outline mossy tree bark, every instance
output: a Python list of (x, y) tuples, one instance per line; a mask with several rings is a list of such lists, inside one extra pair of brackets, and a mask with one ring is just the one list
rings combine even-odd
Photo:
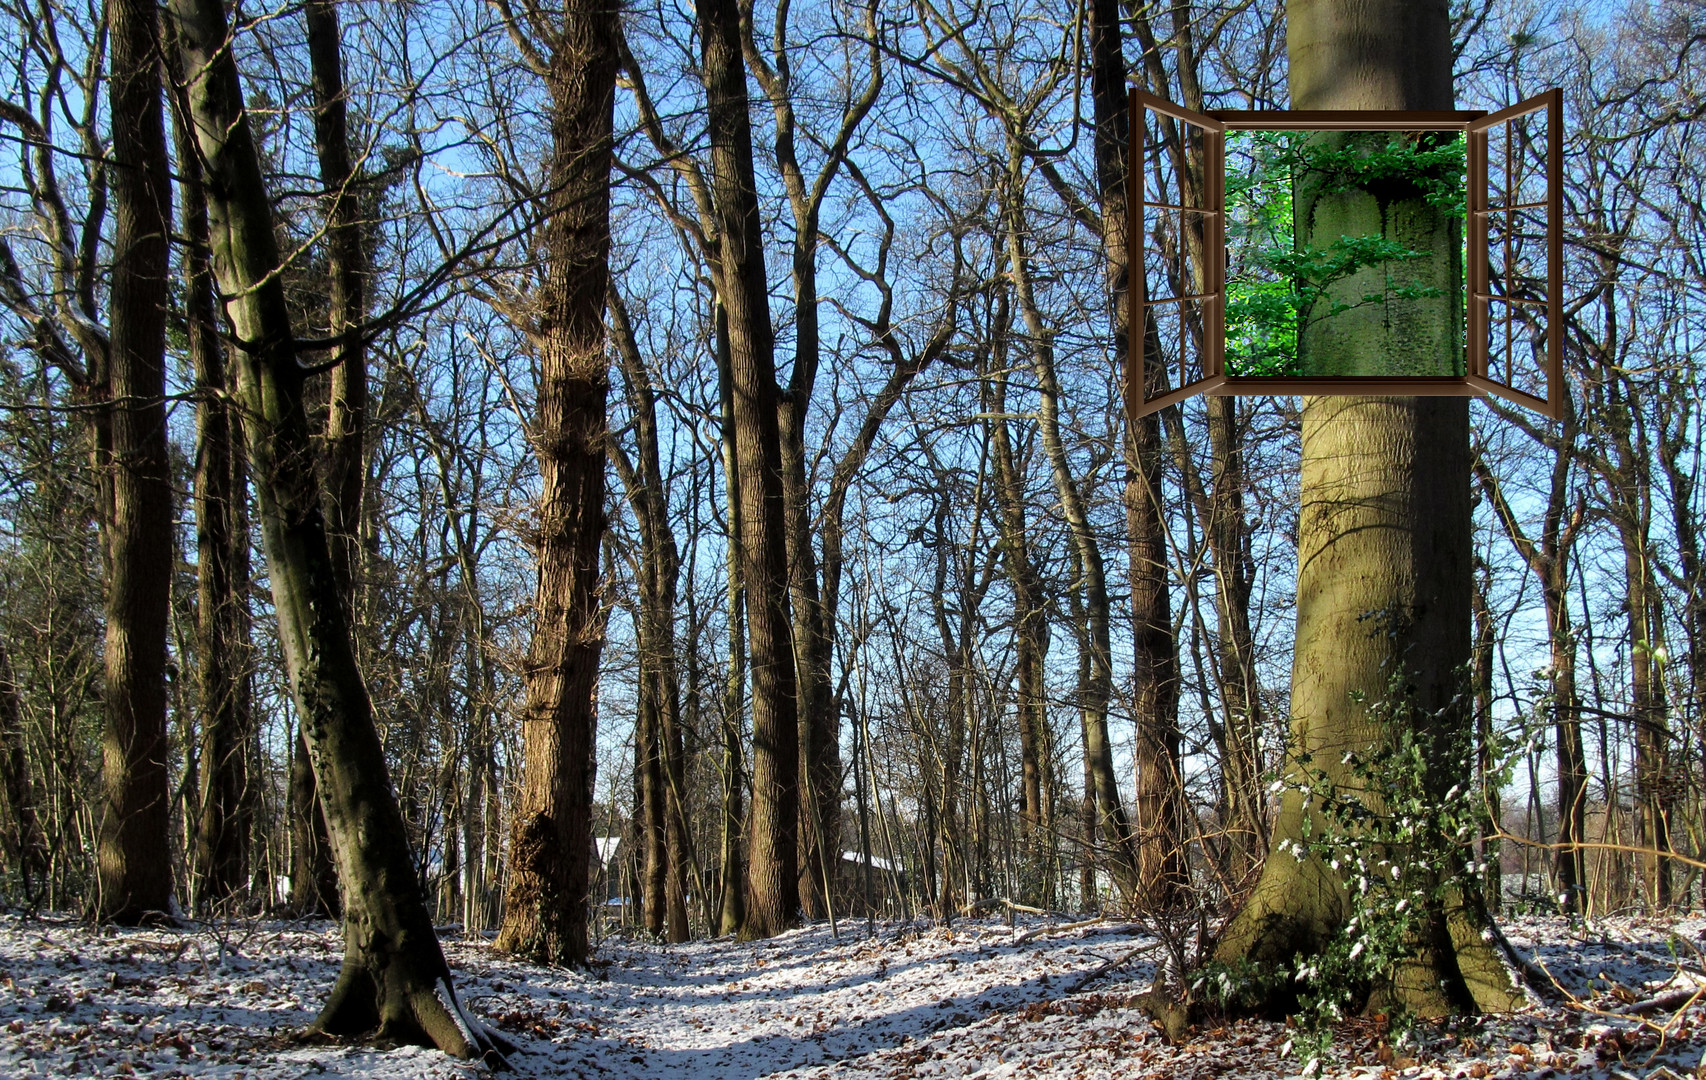
[[(1298, 594), (1290, 753), (1347, 787), (1359, 783), (1343, 756), (1388, 745), (1399, 733), (1385, 725), (1409, 722), (1436, 766), (1425, 782), (1441, 791), (1460, 778), (1451, 774), (1460, 764), (1441, 752), (1472, 718), (1459, 693), (1458, 677), (1470, 658), (1472, 559), (1467, 401), (1460, 398), (1319, 397), (1306, 399), (1303, 412)], [(1293, 108), (1448, 109), (1452, 103), (1448, 14), (1443, 2), (1300, 0), (1288, 9), (1288, 44)], [(1428, 1015), (1507, 1009), (1521, 1000), (1497, 952), (1482, 936), (1488, 917), (1472, 892), (1457, 890), (1431, 902), (1410, 956), (1370, 1001)], [(1275, 845), (1252, 897), (1222, 935), (1216, 959), (1282, 965), (1321, 950), (1348, 918), (1348, 893), (1336, 871), (1316, 857), (1299, 858)], [(1405, 319), (1362, 325), (1354, 347), (1379, 357), (1397, 354), (1404, 324), (1430, 318), (1441, 343), (1460, 333), (1459, 293), (1454, 290), (1424, 306), (1413, 300)], [(1311, 808), (1295, 788), (1283, 798), (1275, 840), (1301, 840)], [(1381, 701), (1393, 686), (1404, 696), (1403, 707), (1376, 713), (1352, 696)], [(1446, 373), (1461, 354), (1440, 343), (1431, 373)], [(1421, 221), (1423, 206), (1390, 206), (1389, 220)], [(1326, 217), (1319, 213), (1299, 218), (1300, 240)], [(1371, 196), (1353, 191), (1342, 197), (1349, 204)], [(1433, 227), (1449, 235), (1449, 222), (1439, 219)]]
[(345, 949), (342, 972), (313, 1028), (331, 1034), (377, 1033), (378, 1039), (425, 1043), (462, 1058), (491, 1052), (492, 1040), (459, 1006), (418, 880), (365, 684), (356, 662), (348, 620), (335, 578), (303, 394), (305, 377), (279, 271), (281, 259), (257, 149), (245, 107), (225, 12), (220, 0), (173, 0), (184, 104), (193, 124), (207, 199), (211, 262), (233, 336), (232, 353), (285, 664), (323, 802), (344, 895)]

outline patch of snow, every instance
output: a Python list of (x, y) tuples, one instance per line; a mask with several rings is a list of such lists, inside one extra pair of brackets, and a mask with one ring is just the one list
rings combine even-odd
[[(913, 1080), (1017, 1080), (1269, 1078), (1303, 1073), (1284, 1024), (1249, 1019), (1208, 1026), (1170, 1047), (1133, 1001), (1156, 975), (1150, 953), (1135, 953), (1077, 992), (1068, 992), (1086, 976), (1144, 943), (1122, 926), (1000, 919), (958, 921), (952, 928), (880, 923), (875, 938), (844, 924), (839, 938), (821, 924), (750, 944), (723, 939), (674, 946), (607, 938), (589, 971), (543, 968), (510, 960), (479, 936), (444, 941), (456, 982), (438, 993), (471, 1033), (490, 1026), (519, 1046), (510, 1059), (520, 1076), (629, 1080)], [(367, 1080), (447, 1080), (477, 1075), (481, 1066), (415, 1047), (382, 1050), (357, 1042), (298, 1040), (336, 978), (342, 951), (341, 928), (328, 922), (199, 923), (194, 929), (103, 930), (72, 920), (0, 916), (0, 1077), (134, 1076), (283, 1080), (309, 1075)], [(1346, 1019), (1316, 1075), (1334, 1079), (1589, 1076), (1693, 1076), (1706, 1043), (1706, 1004), (1687, 1000), (1642, 1014), (1630, 1011), (1706, 985), (1699, 948), (1706, 928), (1701, 918), (1600, 920), (1584, 931), (1559, 918), (1519, 918), (1502, 925), (1508, 939), (1570, 994), (1504, 1017), (1420, 1025), (1411, 1040), (1394, 1046), (1372, 1019)]]

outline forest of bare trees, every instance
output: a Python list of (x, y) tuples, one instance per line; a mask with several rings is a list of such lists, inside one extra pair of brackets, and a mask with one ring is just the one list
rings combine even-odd
[[(491, 1048), (461, 1017), (434, 930), (452, 926), (543, 963), (584, 963), (607, 934), (769, 937), (804, 920), (955, 919), (979, 910), (1108, 911), (1205, 928), (1287, 889), (1269, 857), (1287, 827), (1287, 754), (1319, 737), (1292, 715), (1338, 715), (1400, 663), (1436, 666), (1415, 706), (1463, 721), (1490, 906), (1581, 913), (1706, 906), (1706, 598), (1700, 344), (1706, 334), (1706, 3), (1627, 1), (1591, 12), (1530, 0), (1459, 0), (1365, 88), (1297, 52), (1301, 26), (1330, 39), (1338, 0), (1170, 4), (845, 0), (805, 5), (316, 0), (261, 10), (203, 0), (3, 0), (0, 146), (0, 905), (119, 923), (326, 915), (345, 919), (345, 968), (318, 1024), (479, 1054)], [(1500, 400), (1202, 397), (1127, 418), (1129, 87), (1196, 109), (1500, 108), (1557, 87), (1563, 91), (1563, 414), (1557, 422)], [(1354, 520), (1321, 507), (1382, 502), (1332, 478), (1336, 454), (1375, 454), (1411, 502)], [(1364, 573), (1384, 513), (1406, 513), (1446, 538), (1378, 581)], [(1170, 125), (1154, 146), (1188, 191), (1212, 163)], [(1447, 621), (1380, 629), (1387, 584)], [(1353, 578), (1346, 617), (1328, 627), (1309, 598)], [(1204, 236), (1183, 231), (1172, 264), (1206, 274)], [(1335, 665), (1331, 678), (1300, 673), (1305, 648)]]

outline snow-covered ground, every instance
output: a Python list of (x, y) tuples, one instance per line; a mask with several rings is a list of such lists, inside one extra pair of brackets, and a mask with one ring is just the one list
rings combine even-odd
[[(869, 938), (863, 922), (813, 926), (764, 943), (700, 942), (678, 947), (606, 940), (590, 973), (541, 968), (501, 958), (482, 939), (445, 941), (463, 1001), (521, 1047), (510, 1061), (517, 1076), (666, 1080), (750, 1080), (754, 1078), (1139, 1078), (1276, 1077), (1298, 1073), (1284, 1024), (1244, 1021), (1194, 1032), (1184, 1046), (1170, 1047), (1130, 1000), (1149, 986), (1158, 952), (1123, 926), (965, 920), (949, 928), (882, 926)], [(341, 941), (332, 925), (261, 922), (191, 930), (105, 931), (69, 921), (0, 917), (0, 1077), (95, 1075), (278, 1080), (297, 1077), (452, 1078), (482, 1071), (432, 1051), (296, 1041), (335, 977)], [(1372, 1021), (1352, 1021), (1338, 1031), (1329, 1075), (1348, 1077), (1695, 1077), (1706, 1042), (1706, 1001), (1684, 1001), (1706, 978), (1699, 952), (1706, 921), (1616, 920), (1575, 936), (1561, 919), (1527, 919), (1504, 924), (1508, 935), (1574, 995), (1509, 1017), (1420, 1027), (1414, 1040), (1388, 1048)]]

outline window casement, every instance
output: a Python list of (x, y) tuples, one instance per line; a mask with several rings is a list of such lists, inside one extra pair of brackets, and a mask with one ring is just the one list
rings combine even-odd
[[(1134, 88), (1131, 94), (1128, 242), (1131, 320), (1126, 385), (1128, 413), (1137, 418), (1196, 395), (1346, 394), (1500, 396), (1556, 419), (1562, 414), (1561, 289), (1561, 92), (1554, 89), (1501, 111), (1214, 111), (1198, 113)], [(1377, 192), (1399, 184), (1453, 226), (1422, 235), (1435, 251), (1410, 250), (1387, 234), (1387, 204)], [(1308, 246), (1298, 240), (1297, 207), (1348, 206), (1357, 198), (1379, 207), (1375, 235), (1314, 238), (1338, 231), (1311, 217)], [(1414, 347), (1426, 368), (1455, 367), (1449, 374), (1405, 372), (1403, 357), (1371, 356), (1357, 346), (1357, 322), (1422, 327), (1421, 332), (1385, 332)], [(1439, 247), (1447, 233), (1462, 244), (1460, 260)], [(1238, 161), (1228, 165), (1228, 138), (1238, 144)], [(1333, 209), (1332, 226), (1355, 218)], [(1234, 309), (1229, 356), (1229, 289)], [(1321, 137), (1320, 133), (1388, 133)], [(1235, 189), (1229, 215), (1228, 179)]]

